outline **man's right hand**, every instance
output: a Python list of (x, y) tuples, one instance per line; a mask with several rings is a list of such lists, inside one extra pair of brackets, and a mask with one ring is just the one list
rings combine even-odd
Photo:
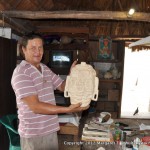
[(89, 107), (89, 105), (85, 107), (81, 107), (82, 104), (80, 103), (76, 104), (73, 104), (68, 107), (70, 113), (71, 112), (80, 112), (88, 109)]

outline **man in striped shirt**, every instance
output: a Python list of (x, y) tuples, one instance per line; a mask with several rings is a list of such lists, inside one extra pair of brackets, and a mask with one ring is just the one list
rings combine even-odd
[[(57, 132), (59, 129), (58, 115), (56, 114), (62, 113), (77, 112), (82, 111), (87, 109), (88, 107), (82, 108), (80, 104), (71, 105), (68, 107), (56, 106), (54, 94), (54, 90), (57, 89), (64, 92), (65, 82), (55, 74), (45, 65), (41, 63), (41, 60), (44, 52), (43, 47), (43, 40), (41, 36), (36, 34), (30, 34), (23, 37), (20, 46), (22, 50), (25, 60), (22, 61), (14, 70), (11, 82), (14, 91), (16, 95), (16, 99), (18, 110), (19, 126), (18, 130), (21, 138), (21, 150), (53, 150), (58, 149), (58, 145)], [(74, 61), (72, 68), (76, 63)]]

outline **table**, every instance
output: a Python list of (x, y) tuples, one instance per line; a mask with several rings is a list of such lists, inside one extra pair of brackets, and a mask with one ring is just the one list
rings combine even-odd
[(78, 135), (79, 127), (78, 129), (79, 123), (79, 117), (76, 115), (72, 113), (68, 114), (62, 114), (58, 116), (60, 125), (60, 129), (58, 133), (58, 134), (73, 135), (74, 137), (74, 141), (78, 141)]
[[(84, 141), (83, 141), (81, 146), (81, 150), (96, 150), (100, 147), (104, 147), (107, 150), (122, 150), (122, 147), (119, 142), (117, 143), (113, 142), (109, 143), (109, 142), (104, 143), (100, 142)], [(145, 119), (114, 119), (114, 123), (117, 122), (121, 122), (127, 124), (131, 127), (137, 127), (140, 125), (138, 124), (144, 123), (146, 125), (150, 125), (150, 121), (149, 119), (143, 120)], [(136, 137), (141, 138), (144, 136), (150, 136), (150, 130), (146, 130), (148, 131), (145, 131), (141, 133), (136, 132), (136, 134), (130, 137), (128, 136), (127, 135), (125, 143), (127, 142), (131, 143)], [(88, 117), (81, 120), (80, 133), (80, 139), (82, 135), (82, 130), (84, 126), (84, 124), (88, 122), (91, 118), (93, 116), (88, 116)]]

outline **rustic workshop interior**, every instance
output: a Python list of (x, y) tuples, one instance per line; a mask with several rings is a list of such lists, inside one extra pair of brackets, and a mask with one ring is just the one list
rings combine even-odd
[[(59, 115), (60, 122), (59, 141), (61, 148), (66, 150), (73, 149), (97, 149), (102, 145), (83, 144), (89, 141), (102, 141), (113, 142), (120, 141), (122, 133), (126, 133), (126, 140), (150, 140), (150, 126), (148, 126), (150, 115), (150, 103), (149, 86), (150, 84), (148, 68), (150, 64), (148, 59), (150, 47), (150, 1), (148, 0), (71, 0), (6, 0), (0, 0), (0, 66), (1, 70), (0, 77), (0, 118), (9, 114), (16, 114), (17, 112), (15, 95), (11, 86), (11, 79), (13, 70), (23, 59), (18, 49), (18, 44), (21, 37), (26, 34), (31, 33), (37, 33), (41, 34), (44, 40), (44, 54), (42, 62), (52, 69), (51, 70), (62, 78), (66, 79), (73, 61), (78, 59), (78, 63), (85, 62), (93, 67), (99, 80), (99, 95), (97, 101), (91, 101), (89, 109), (85, 111), (78, 117), (73, 114), (69, 114)], [(9, 149), (10, 140), (4, 126), (0, 123), (0, 149), (5, 150)], [(57, 105), (63, 105), (68, 106), (70, 103), (69, 98), (64, 98), (64, 94), (55, 90), (55, 96)], [(102, 147), (108, 149), (120, 149), (119, 144), (107, 145), (103, 144)], [(133, 146), (142, 150), (150, 148), (148, 144), (142, 145), (134, 144)], [(56, 57), (66, 57), (67, 63), (64, 61), (63, 65), (59, 61), (55, 63)], [(110, 126), (118, 132), (110, 135)], [(81, 143), (69, 145), (68, 141), (76, 141)], [(104, 119), (106, 119), (105, 123), (101, 123)], [(142, 92), (144, 95), (137, 95)], [(142, 42), (138, 41), (142, 38)], [(143, 72), (141, 76), (139, 72)], [(101, 132), (102, 129), (105, 133)], [(103, 129), (101, 125), (105, 127)], [(120, 134), (120, 137), (116, 134)]]

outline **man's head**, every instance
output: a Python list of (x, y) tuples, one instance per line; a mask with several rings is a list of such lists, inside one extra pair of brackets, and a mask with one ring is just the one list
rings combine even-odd
[(20, 47), (23, 53), (23, 55), (26, 61), (27, 61), (33, 65), (37, 67), (39, 65), (43, 55), (43, 38), (38, 34), (30, 34), (23, 36), (23, 37), (19, 44), (20, 44)]

